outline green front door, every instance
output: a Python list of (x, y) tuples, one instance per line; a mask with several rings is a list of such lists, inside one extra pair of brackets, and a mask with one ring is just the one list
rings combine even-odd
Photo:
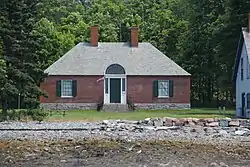
[(110, 78), (110, 103), (121, 103), (121, 79), (119, 78)]

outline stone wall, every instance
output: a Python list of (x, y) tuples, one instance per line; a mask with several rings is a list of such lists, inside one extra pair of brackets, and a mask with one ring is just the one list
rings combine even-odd
[(97, 108), (97, 104), (93, 103), (41, 103), (40, 106), (41, 107), (45, 109), (52, 110), (96, 110)]
[[(40, 106), (45, 109), (54, 110), (92, 110), (96, 110), (97, 106), (97, 104), (93, 103), (41, 103), (41, 105)], [(158, 110), (175, 109), (190, 109), (190, 104), (186, 104), (170, 103), (158, 103), (150, 104), (146, 103), (143, 103), (139, 104), (135, 104), (137, 110), (138, 109), (154, 110)]]
[(155, 103), (151, 104), (153, 103), (149, 104), (151, 103), (145, 104), (146, 103), (143, 103), (139, 104), (135, 104), (136, 108), (141, 109), (155, 110), (159, 110), (174, 109), (190, 109), (191, 107), (192, 106), (188, 103), (185, 104), (184, 102), (184, 104), (180, 103)]
[(240, 119), (222, 118), (199, 118), (201, 119), (195, 118), (174, 118), (167, 117), (163, 118), (148, 118), (144, 120), (141, 121), (140, 124), (155, 126), (193, 126), (212, 127), (246, 127), (250, 128), (250, 120), (246, 119)]

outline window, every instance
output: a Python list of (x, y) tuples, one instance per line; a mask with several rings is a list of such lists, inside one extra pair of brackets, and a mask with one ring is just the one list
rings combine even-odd
[(61, 96), (64, 97), (72, 97), (73, 96), (72, 85), (72, 80), (62, 80), (61, 83)]
[(153, 83), (153, 96), (155, 97), (164, 98), (173, 97), (174, 95), (174, 84), (173, 80), (155, 80)]
[(244, 76), (243, 65), (243, 58), (241, 58), (241, 80), (244, 80)]
[(250, 93), (248, 93), (246, 97), (247, 103), (247, 109), (250, 109)]
[(122, 78), (122, 90), (124, 93), (125, 89), (125, 85), (126, 87), (125, 82), (125, 78)]
[(158, 81), (158, 96), (161, 97), (168, 97), (169, 95), (169, 81), (167, 80), (165, 81)]
[(109, 93), (108, 92), (108, 86), (109, 84), (108, 83), (109, 79), (107, 78), (105, 78), (105, 94)]

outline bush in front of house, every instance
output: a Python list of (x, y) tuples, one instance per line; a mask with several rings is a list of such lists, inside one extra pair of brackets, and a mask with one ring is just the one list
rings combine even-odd
[[(41, 108), (38, 108), (34, 109), (27, 109), (19, 110), (11, 109), (13, 110), (8, 110), (7, 115), (7, 121), (16, 121), (27, 120), (25, 121), (32, 119), (30, 120), (41, 122), (47, 118), (49, 114), (48, 112)], [(0, 122), (5, 121), (6, 121), (6, 119), (1, 112), (0, 117)]]
[(28, 110), (28, 114), (32, 119), (34, 121), (38, 121), (39, 123), (43, 121), (43, 119), (44, 121), (47, 116), (48, 118), (49, 113), (43, 109), (41, 108), (37, 108), (39, 109), (30, 109)]

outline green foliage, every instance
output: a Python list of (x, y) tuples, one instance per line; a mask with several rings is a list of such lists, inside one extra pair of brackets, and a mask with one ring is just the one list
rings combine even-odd
[(32, 1), (26, 0), (22, 1), (14, 0), (15, 1), (2, 0), (0, 6), (1, 20), (2, 24), (0, 25), (1, 45), (3, 49), (1, 49), (2, 58), (1, 63), (1, 76), (5, 78), (1, 84), (1, 90), (0, 99), (3, 111), (6, 115), (8, 105), (11, 101), (15, 100), (19, 93), (20, 93), (24, 100), (26, 104), (35, 108), (39, 103), (39, 96), (43, 94), (39, 87), (40, 83), (46, 76), (43, 71), (39, 65), (41, 60), (41, 56), (39, 52), (41, 48), (39, 41), (38, 41), (40, 37), (32, 33), (35, 23), (37, 20), (37, 5), (38, 1)]
[(43, 121), (49, 116), (49, 112), (46, 111), (42, 109), (32, 109), (18, 110), (12, 109), (7, 111), (7, 116), (4, 116), (1, 112), (0, 115), (0, 122), (3, 121), (7, 120), (10, 121), (23, 121), (23, 120), (27, 121), (29, 120), (38, 121), (39, 123)]
[(234, 94), (232, 84), (232, 76), (235, 56), (239, 35), (241, 32), (241, 27), (247, 25), (247, 13), (250, 7), (250, 0), (176, 0), (96, 0), (94, 1), (90, 0), (72, 1), (64, 0), (16, 1), (1, 0), (0, 5), (0, 97), (2, 107), (6, 106), (7, 102), (16, 98), (18, 93), (21, 93), (26, 105), (31, 108), (35, 108), (39, 103), (37, 99), (42, 92), (39, 89), (38, 85), (44, 78), (43, 70), (49, 66), (74, 46), (80, 42), (90, 42), (90, 31), (89, 27), (95, 24), (99, 24), (99, 42), (127, 42), (129, 39), (129, 28), (134, 25), (139, 26), (139, 40), (145, 42), (150, 42), (169, 57), (174, 60), (192, 74), (192, 101), (203, 105), (206, 104), (211, 105), (222, 98), (232, 101)]
[(32, 120), (37, 121), (40, 123), (41, 122), (47, 117), (48, 117), (49, 113), (46, 111), (42, 109), (32, 109), (34, 110), (30, 110), (29, 112), (32, 119)]

